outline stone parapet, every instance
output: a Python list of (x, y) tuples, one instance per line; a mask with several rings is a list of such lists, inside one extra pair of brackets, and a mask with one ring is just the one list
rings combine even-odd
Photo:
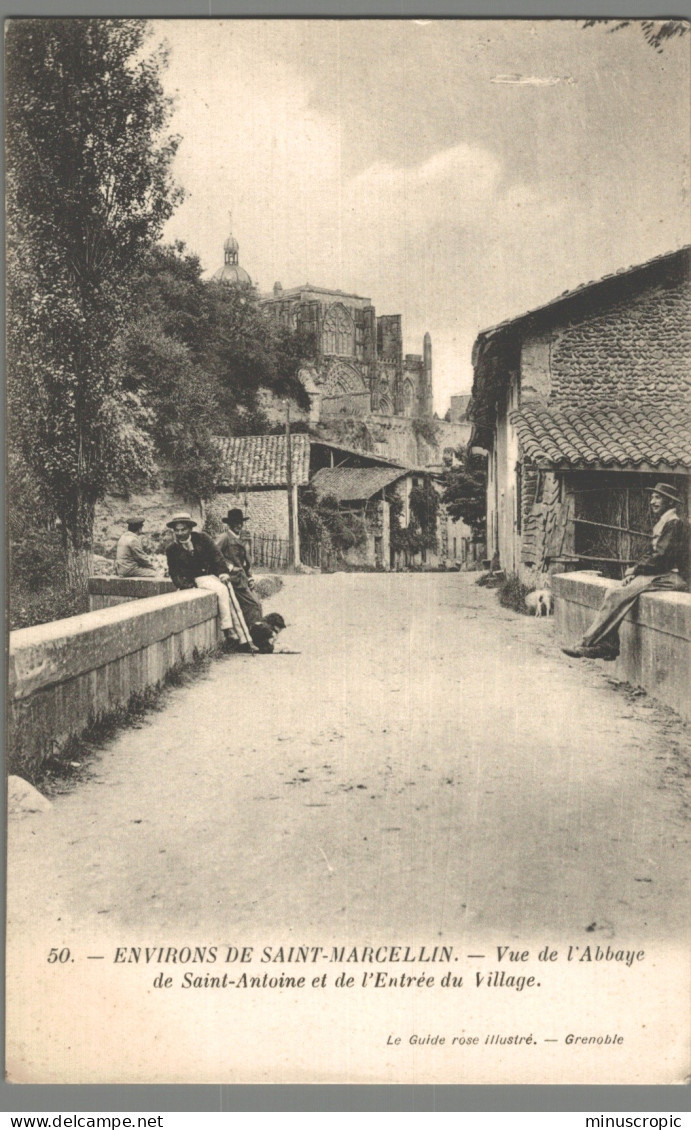
[(88, 581), (89, 611), (95, 611), (127, 602), (175, 592), (175, 585), (167, 578), (139, 578), (135, 577), (127, 578), (115, 576), (91, 576)]
[[(620, 626), (620, 657), (608, 666), (615, 676), (645, 689), (648, 693), (686, 718), (691, 717), (691, 697), (688, 690), (691, 653), (691, 594), (676, 592), (648, 592), (641, 595)], [(576, 643), (584, 633), (600, 606), (607, 590), (620, 583), (582, 572), (574, 572), (552, 576), (556, 630), (563, 643)]]
[[(128, 603), (10, 633), (8, 693), (8, 772), (30, 773), (55, 747), (59, 748), (68, 737), (78, 735), (101, 717), (127, 705), (132, 695), (161, 683), (170, 669), (215, 646), (218, 638), (216, 596), (197, 590), (185, 590), (139, 599), (132, 608)], [(128, 579), (104, 578), (99, 580), (123, 583)], [(141, 579), (132, 579), (129, 583), (141, 584)]]

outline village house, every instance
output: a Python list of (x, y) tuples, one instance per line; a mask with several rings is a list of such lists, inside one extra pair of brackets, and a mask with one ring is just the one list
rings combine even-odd
[(615, 578), (649, 546), (648, 496), (644, 490), (661, 477), (678, 486), (686, 500), (691, 457), (689, 415), (691, 328), (690, 248), (685, 248), (572, 290), (541, 307), (479, 333), (473, 349), (474, 382), (469, 414), (473, 422), (472, 443), (488, 452), (487, 507), (487, 556), (530, 583), (541, 571), (560, 572), (577, 568), (599, 569)]
[[(271, 567), (316, 563), (313, 547), (300, 545), (299, 526), (299, 491), (314, 484), (317, 497), (334, 494), (344, 508), (352, 511), (354, 502), (362, 502), (361, 511), (367, 510), (368, 537), (366, 546), (353, 557), (353, 563), (378, 564), (388, 570), (390, 558), (388, 510), (382, 495), (383, 487), (406, 476), (407, 468), (370, 453), (327, 442), (305, 433), (295, 433), (288, 438), (285, 434), (217, 438), (223, 457), (223, 469), (216, 498), (208, 509), (219, 515), (231, 507), (240, 506), (248, 517), (247, 535), (253, 558), (257, 563)], [(288, 476), (288, 441), (291, 449), (291, 472)], [(293, 549), (289, 543), (292, 523)], [(366, 480), (367, 487), (356, 486)]]
[[(223, 456), (223, 467), (217, 495), (205, 508), (206, 523), (218, 524), (229, 508), (239, 506), (249, 518), (245, 533), (254, 562), (270, 568), (305, 565), (314, 566), (333, 564), (330, 558), (320, 552), (320, 547), (300, 538), (300, 508), (308, 494), (317, 503), (327, 497), (334, 498), (340, 511), (362, 518), (366, 531), (366, 541), (344, 552), (343, 561), (353, 567), (363, 566), (387, 571), (391, 568), (455, 565), (448, 529), (451, 524), (458, 542), (453, 546), (454, 556), (466, 558), (461, 538), (470, 532), (460, 523), (453, 525), (439, 501), (434, 532), (435, 545), (412, 554), (396, 550), (394, 534), (397, 527), (406, 529), (412, 521), (411, 492), (430, 488), (441, 495), (440, 477), (423, 468), (410, 468), (370, 453), (330, 442), (306, 433), (291, 434), (291, 474), (288, 482), (287, 435), (216, 437)], [(290, 543), (292, 521), (292, 552)]]
[(412, 492), (430, 486), (435, 490), (432, 477), (425, 469), (386, 467), (359, 468), (340, 466), (318, 470), (310, 482), (318, 498), (329, 496), (336, 498), (340, 508), (359, 515), (364, 519), (367, 530), (367, 539), (364, 545), (355, 547), (347, 553), (346, 560), (353, 565), (368, 565), (383, 569), (408, 567), (414, 565), (436, 567), (440, 560), (440, 512), (435, 516), (433, 532), (434, 545), (413, 553), (405, 552), (396, 546), (391, 508), (396, 507), (401, 528), (406, 529), (413, 519)]

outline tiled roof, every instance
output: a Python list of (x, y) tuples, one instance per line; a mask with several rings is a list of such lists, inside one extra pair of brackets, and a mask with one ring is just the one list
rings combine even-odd
[(325, 468), (317, 471), (312, 480), (312, 484), (319, 496), (333, 495), (340, 501), (352, 501), (369, 499), (381, 489), (403, 477), (407, 473), (401, 469), (376, 467), (370, 468), (347, 468)]
[[(223, 458), (223, 469), (219, 486), (227, 488), (278, 487), (287, 485), (286, 435), (263, 435), (265, 436), (221, 437), (217, 439)], [(297, 486), (307, 483), (309, 476), (310, 452), (310, 437), (302, 432), (291, 437), (293, 483)]]
[(691, 250), (691, 245), (686, 245), (676, 250), (661, 254), (643, 263), (619, 269), (594, 280), (584, 283), (563, 292), (551, 300), (537, 307), (506, 319), (480, 332), (476, 344), (482, 339), (488, 338), (509, 328), (515, 328), (525, 321), (532, 319), (587, 292), (608, 284), (615, 280), (625, 279), (676, 259), (688, 261)]
[(639, 467), (643, 465), (673, 469), (691, 469), (691, 418), (679, 408), (632, 407), (628, 408), (561, 409), (528, 405), (511, 414), (511, 422), (515, 425), (524, 454), (538, 464), (586, 467)]

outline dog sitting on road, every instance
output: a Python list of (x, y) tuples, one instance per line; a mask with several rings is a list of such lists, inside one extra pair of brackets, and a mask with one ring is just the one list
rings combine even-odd
[(540, 589), (529, 593), (525, 598), (525, 602), (530, 614), (540, 617), (551, 615), (552, 610), (552, 592), (548, 589)]

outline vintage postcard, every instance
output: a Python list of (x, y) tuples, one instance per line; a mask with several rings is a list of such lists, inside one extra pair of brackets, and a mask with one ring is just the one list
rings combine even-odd
[(688, 542), (689, 408), (689, 25), (682, 21), (274, 19), (44, 19), (9, 21), (6, 31), (10, 616), (8, 723), (7, 1079), (17, 1083), (683, 1083), (689, 1072)]

